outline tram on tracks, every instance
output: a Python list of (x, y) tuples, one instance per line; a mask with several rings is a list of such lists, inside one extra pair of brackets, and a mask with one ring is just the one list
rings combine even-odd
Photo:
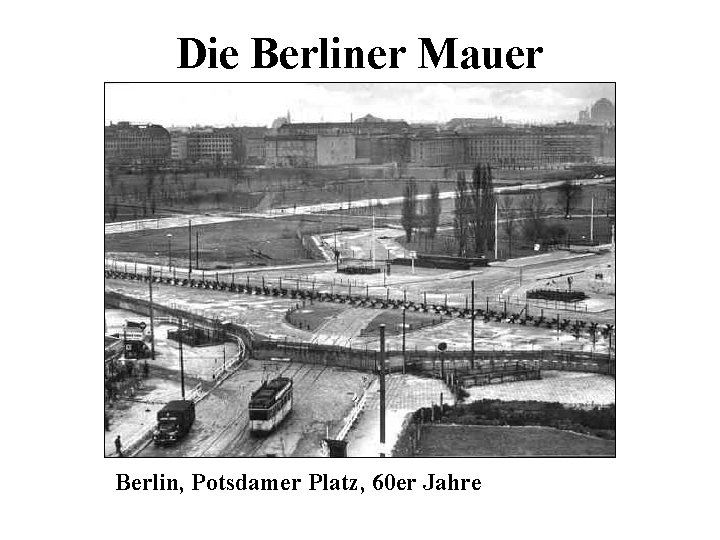
[(254, 434), (268, 434), (276, 428), (292, 410), (293, 402), (293, 380), (285, 377), (278, 377), (271, 380), (265, 381), (259, 389), (252, 393), (249, 406), (250, 432)]

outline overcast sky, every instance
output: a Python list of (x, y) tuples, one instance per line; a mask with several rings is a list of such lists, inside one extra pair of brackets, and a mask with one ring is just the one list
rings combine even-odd
[(579, 111), (603, 97), (615, 102), (615, 85), (611, 83), (375, 83), (224, 84), (133, 83), (131, 84), (106, 84), (105, 124), (124, 120), (141, 123), (151, 122), (168, 126), (211, 125), (221, 126), (232, 125), (269, 126), (276, 119), (289, 111), (293, 122), (345, 121), (369, 114), (388, 119), (403, 119), (409, 122), (444, 122), (455, 117), (469, 117), (478, 118), (500, 116), (506, 121), (529, 122), (576, 121)]

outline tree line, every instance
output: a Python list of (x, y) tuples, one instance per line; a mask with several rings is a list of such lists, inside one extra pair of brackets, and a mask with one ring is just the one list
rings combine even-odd
[[(511, 257), (514, 244), (521, 238), (529, 244), (557, 244), (567, 240), (567, 227), (548, 221), (549, 208), (542, 191), (533, 191), (523, 196), (514, 205), (512, 196), (499, 199), (495, 196), (492, 170), (489, 164), (477, 164), (473, 170), (471, 180), (467, 179), (463, 171), (457, 172), (452, 224), (455, 255), (462, 257), (494, 257), (497, 226), (504, 235), (505, 256)], [(429, 196), (422, 205), (418, 198), (418, 192), (416, 180), (412, 178), (405, 183), (401, 213), (401, 224), (405, 232), (407, 242), (411, 242), (414, 234), (421, 232), (433, 239), (437, 233), (441, 212), (438, 186), (435, 181), (431, 185)], [(569, 220), (581, 194), (581, 186), (573, 181), (565, 181), (557, 191), (558, 204), (562, 207), (564, 217)]]
[(439, 190), (437, 182), (433, 182), (430, 187), (429, 197), (423, 205), (417, 198), (418, 194), (417, 182), (415, 178), (411, 178), (406, 181), (404, 190), (401, 214), (401, 224), (405, 232), (407, 241), (411, 243), (413, 235), (422, 229), (429, 238), (434, 238), (438, 228), (441, 212), (441, 208), (439, 196)]

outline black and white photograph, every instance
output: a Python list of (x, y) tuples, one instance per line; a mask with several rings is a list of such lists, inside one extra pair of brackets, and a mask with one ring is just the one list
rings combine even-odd
[[(546, 2), (309, 2), (237, 3), (226, 0), (92, 3), (70, 2), (13, 5), (5, 17), (3, 297), (6, 303), (3, 340), (5, 537), (14, 538), (224, 538), (269, 536), (443, 540), (450, 536), (495, 539), (607, 540), (607, 536), (700, 539), (712, 536), (715, 386), (715, 195), (716, 89), (708, 56), (717, 40), (708, 3), (671, 4)], [(97, 359), (101, 300), (103, 305), (103, 384)]]
[(108, 457), (442, 457), (615, 456), (615, 240), (615, 83), (234, 83), (106, 83), (104, 121), (104, 455)]

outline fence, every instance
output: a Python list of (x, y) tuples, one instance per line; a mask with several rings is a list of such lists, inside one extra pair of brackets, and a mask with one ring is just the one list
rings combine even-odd
[(344, 440), (350, 430), (356, 421), (360, 414), (364, 409), (367, 399), (368, 391), (374, 381), (370, 378), (364, 388), (361, 396), (355, 398), (355, 404), (345, 419), (342, 427), (336, 436), (334, 440)]
[[(379, 360), (379, 351), (373, 349), (292, 341), (272, 339), (257, 336), (237, 323), (229, 322), (206, 316), (202, 313), (154, 304), (154, 310), (178, 318), (182, 318), (195, 324), (218, 329), (236, 337), (242, 350), (240, 354), (245, 359), (251, 352), (253, 357), (260, 359), (269, 359), (279, 357), (288, 357), (301, 362), (368, 371), (376, 371)], [(536, 363), (539, 369), (581, 371), (615, 374), (614, 356), (610, 354), (558, 349), (543, 349), (539, 350), (477, 350), (473, 352), (466, 350), (449, 350), (442, 353), (422, 350), (405, 350), (404, 363), (407, 369), (422, 373), (435, 372), (442, 366), (455, 370), (469, 369), (472, 363), (485, 363), (523, 361)], [(105, 292), (105, 301), (118, 307), (133, 310), (149, 311), (149, 302), (141, 299), (127, 297), (118, 293)], [(386, 352), (387, 370), (402, 370), (402, 364), (393, 364), (390, 359), (403, 354), (401, 349), (388, 348)]]
[[(253, 333), (237, 323), (216, 317), (203, 311), (187, 309), (187, 308), (180, 309), (172, 305), (168, 306), (153, 302), (153, 313), (167, 321), (175, 323), (181, 319), (188, 325), (194, 325), (208, 329), (218, 335), (239, 339), (243, 343), (237, 343), (244, 357), (251, 349)], [(149, 315), (150, 309), (150, 302), (144, 299), (132, 297), (110, 291), (105, 291), (105, 304), (107, 305), (136, 312), (145, 315)]]
[[(401, 298), (392, 298), (389, 288), (382, 285), (373, 286), (358, 284), (356, 280), (334, 280), (330, 283), (295, 277), (290, 279), (281, 277), (272, 279), (246, 273), (244, 277), (226, 273), (221, 281), (219, 272), (196, 271), (192, 274), (173, 270), (171, 274), (154, 274), (152, 281), (169, 285), (224, 291), (237, 294), (250, 294), (343, 303), (359, 307), (369, 307), (387, 309), (405, 309), (427, 313), (441, 314), (449, 317), (468, 318), (472, 317), (472, 310), (468, 308), (468, 296), (457, 295), (420, 293), (417, 301), (410, 300), (404, 292)], [(544, 324), (550, 327), (557, 326), (560, 331), (570, 331), (570, 325), (563, 322), (561, 317), (567, 315), (562, 306), (555, 303), (555, 320), (545, 319), (545, 308), (535, 306), (541, 313), (530, 314), (528, 301), (516, 304), (521, 309), (517, 312), (509, 312), (507, 297), (485, 297), (485, 309), (476, 308), (475, 317), (500, 322), (524, 324), (531, 322), (536, 326)], [(105, 274), (106, 278), (147, 281), (148, 275), (135, 271), (136, 265), (123, 265), (118, 269), (112, 265), (106, 265)], [(573, 305), (573, 318), (588, 321), (587, 307), (583, 308)], [(371, 288), (375, 294), (379, 288), (383, 295), (371, 294)], [(476, 304), (483, 305), (481, 300), (476, 300)]]
[(525, 310), (529, 313), (530, 308), (541, 309), (552, 311), (571, 311), (577, 313), (588, 313), (588, 307), (586, 303), (581, 301), (573, 302), (567, 302), (560, 300), (551, 300), (542, 298), (538, 298), (498, 295), (492, 298), (492, 303), (497, 306), (502, 305), (506, 310), (508, 306), (517, 306)]

